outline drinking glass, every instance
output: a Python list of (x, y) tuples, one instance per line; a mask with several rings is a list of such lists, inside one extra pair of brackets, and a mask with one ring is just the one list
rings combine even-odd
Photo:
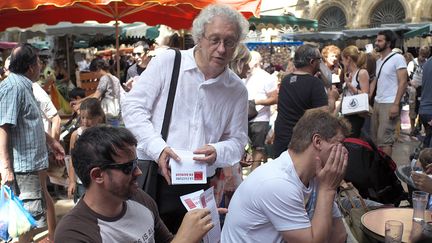
[(414, 213), (413, 211), (413, 220), (417, 222), (421, 222), (424, 221), (424, 217), (426, 206), (427, 206), (429, 193), (422, 191), (414, 191), (412, 194), (412, 200)]
[(385, 222), (385, 243), (399, 243), (402, 241), (403, 227), (403, 223), (399, 221), (395, 220), (389, 220)]

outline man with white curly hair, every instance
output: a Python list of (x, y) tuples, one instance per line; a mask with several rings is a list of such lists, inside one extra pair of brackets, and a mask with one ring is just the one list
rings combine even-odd
[(137, 138), (138, 142), (137, 154), (144, 175), (150, 159), (156, 161), (159, 167), (156, 199), (161, 217), (171, 232), (176, 233), (186, 210), (179, 200), (179, 196), (207, 188), (210, 184), (190, 185), (171, 185), (170, 168), (169, 163), (181, 163), (181, 159), (172, 148), (192, 151), (196, 156), (193, 160), (207, 165), (207, 177), (213, 177), (216, 168), (230, 166), (240, 161), (247, 141), (247, 90), (243, 83), (237, 75), (227, 67), (240, 41), (244, 39), (248, 30), (248, 22), (239, 12), (225, 5), (210, 5), (201, 11), (198, 17), (193, 21), (192, 33), (196, 46), (188, 50), (181, 51), (181, 62), (177, 87), (171, 117), (167, 140), (163, 140), (160, 134), (166, 106), (175, 54), (174, 50), (166, 50), (152, 59), (136, 85), (122, 102), (122, 111), (125, 124)]

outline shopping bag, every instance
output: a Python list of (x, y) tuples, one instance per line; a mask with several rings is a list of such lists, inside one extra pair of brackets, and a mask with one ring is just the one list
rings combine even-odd
[(116, 118), (120, 116), (120, 104), (119, 99), (115, 98), (104, 97), (101, 101), (101, 106), (105, 114), (108, 118)]
[(350, 96), (344, 96), (342, 100), (342, 106), (341, 113), (344, 115), (356, 114), (363, 113), (368, 113), (369, 111), (369, 107), (368, 94), (364, 93), (359, 94)]
[(2, 240), (6, 242), (9, 240), (8, 226), (9, 216), (9, 202), (6, 197), (5, 194), (5, 185), (1, 185), (0, 206), (0, 240)]
[(24, 207), (22, 202), (19, 198), (15, 196), (12, 190), (8, 186), (3, 186), (5, 191), (8, 198), (9, 209), (9, 213), (8, 220), (9, 218), (8, 227), (8, 232), (9, 236), (13, 238), (17, 238), (23, 234), (29, 231), (36, 226), (36, 221)]

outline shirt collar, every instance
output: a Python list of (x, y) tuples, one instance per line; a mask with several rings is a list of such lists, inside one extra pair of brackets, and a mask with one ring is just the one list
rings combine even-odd
[(196, 46), (194, 46), (194, 47), (187, 50), (183, 52), (184, 59), (182, 58), (184, 61), (185, 62), (181, 64), (184, 65), (184, 70), (186, 70), (197, 69), (198, 67), (196, 63), (195, 56), (194, 58), (194, 53)]
[[(196, 63), (196, 60), (194, 56), (194, 52), (196, 47), (195, 45), (194, 47), (189, 49), (184, 52), (184, 55), (185, 59), (183, 59), (185, 62), (181, 64), (184, 65), (184, 69), (185, 71), (195, 69), (202, 73), (199, 69)], [(224, 82), (228, 82), (230, 81), (229, 76), (229, 69), (227, 66), (224, 71), (218, 76), (215, 78), (207, 80), (203, 83), (209, 84), (221, 81)]]

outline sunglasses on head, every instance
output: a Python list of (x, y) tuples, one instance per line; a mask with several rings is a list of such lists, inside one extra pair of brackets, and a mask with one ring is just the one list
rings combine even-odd
[(133, 52), (132, 55), (135, 56), (142, 56), (144, 54), (148, 53), (149, 50), (147, 49), (145, 49), (144, 52)]
[(99, 167), (103, 170), (110, 169), (114, 169), (121, 170), (124, 174), (128, 175), (132, 173), (137, 167), (137, 165), (138, 159), (136, 158), (128, 162), (120, 164), (117, 163), (105, 164)]

